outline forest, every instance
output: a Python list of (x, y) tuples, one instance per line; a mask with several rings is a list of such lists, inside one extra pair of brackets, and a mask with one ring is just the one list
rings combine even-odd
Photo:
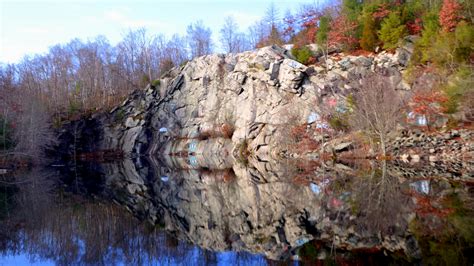
[[(292, 45), (291, 51), (296, 60), (306, 65), (325, 64), (308, 46), (314, 43), (326, 57), (331, 53), (358, 54), (378, 53), (383, 50), (390, 52), (396, 49), (404, 38), (413, 37), (415, 41), (414, 52), (404, 78), (408, 82), (413, 83), (424, 73), (431, 73), (435, 85), (415, 92), (411, 100), (416, 105), (415, 112), (428, 115), (449, 115), (451, 120), (456, 120), (455, 114), (462, 108), (473, 108), (474, 100), (474, 0), (343, 0), (333, 4), (307, 4), (295, 7), (296, 11), (281, 12), (276, 4), (271, 4), (261, 19), (247, 29), (241, 29), (233, 17), (226, 17), (219, 32), (213, 32), (200, 20), (188, 25), (185, 35), (166, 36), (162, 34), (149, 32), (144, 28), (129, 31), (118, 44), (111, 44), (103, 35), (89, 40), (73, 39), (69, 43), (53, 45), (46, 54), (27, 55), (18, 63), (0, 65), (0, 162), (10, 156), (24, 155), (34, 159), (40, 158), (44, 147), (54, 143), (54, 135), (50, 129), (60, 127), (64, 121), (78, 118), (82, 115), (110, 109), (125, 99), (130, 92), (151, 85), (157, 85), (159, 78), (174, 67), (182, 65), (193, 58), (218, 52), (225, 53), (236, 53), (272, 45)], [(220, 43), (213, 43), (215, 33)]]

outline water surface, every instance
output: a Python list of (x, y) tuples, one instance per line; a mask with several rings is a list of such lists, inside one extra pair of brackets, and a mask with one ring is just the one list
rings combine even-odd
[[(259, 164), (239, 163), (215, 169), (193, 165), (192, 158), (174, 158), (172, 163), (139, 158), (109, 163), (83, 162), (56, 168), (39, 169), (3, 177), (0, 193), (0, 217), (2, 225), (0, 231), (0, 265), (266, 265), (281, 263), (286, 264), (347, 264), (441, 264), (472, 265), (474, 240), (473, 185), (464, 173), (435, 170), (440, 167), (410, 167), (393, 163), (384, 164), (373, 162), (325, 165), (314, 162), (263, 162)], [(466, 164), (456, 168), (466, 172), (472, 165)]]

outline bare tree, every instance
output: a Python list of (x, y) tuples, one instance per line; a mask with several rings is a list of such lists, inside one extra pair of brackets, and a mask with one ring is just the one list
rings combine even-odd
[(16, 128), (15, 126), (14, 134), (15, 144), (14, 155), (25, 156), (25, 155), (30, 157), (37, 162), (41, 157), (45, 148), (54, 143), (55, 137), (51, 127), (50, 117), (46, 109), (39, 99), (19, 94), (18, 96), (21, 107), (20, 111), (15, 118)]
[(203, 24), (202, 20), (200, 20), (187, 26), (187, 37), (191, 55), (192, 58), (201, 56), (206, 55), (212, 53), (212, 44), (211, 35), (212, 33), (210, 29)]
[(249, 32), (248, 36), (248, 40), (252, 48), (256, 48), (262, 40), (263, 40), (268, 36), (269, 32), (266, 26), (264, 21), (261, 20), (256, 22), (248, 28), (248, 32)]
[(188, 60), (188, 57), (186, 51), (186, 42), (185, 38), (180, 36), (176, 34), (174, 34), (171, 39), (167, 42), (166, 47), (166, 53), (171, 61), (176, 65), (178, 65), (187, 60)]
[(225, 18), (225, 21), (223, 26), (220, 30), (220, 39), (222, 47), (223, 48), (225, 52), (230, 53), (240, 52), (241, 45), (240, 43), (241, 39), (239, 37), (238, 28), (238, 24), (236, 23), (234, 18), (230, 16), (229, 16)]
[(265, 11), (264, 20), (270, 30), (274, 27), (277, 28), (279, 28), (280, 24), (279, 10), (278, 10), (273, 2), (272, 1)]
[(404, 102), (401, 96), (395, 89), (395, 85), (386, 77), (380, 74), (372, 74), (362, 79), (360, 91), (354, 95), (354, 103), (352, 115), (349, 119), (352, 128), (364, 131), (371, 137), (378, 139), (383, 157), (386, 155), (386, 143), (389, 132), (394, 129), (399, 122), (403, 115), (402, 110), (404, 106)]
[(13, 105), (12, 98), (14, 90), (15, 84), (15, 67), (12, 65), (8, 65), (6, 66), (0, 65), (0, 152), (4, 152), (10, 147), (12, 139), (11, 136), (11, 116), (13, 116)]

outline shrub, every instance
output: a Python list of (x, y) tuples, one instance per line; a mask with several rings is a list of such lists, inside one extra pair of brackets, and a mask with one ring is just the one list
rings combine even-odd
[(349, 128), (349, 124), (347, 115), (334, 115), (333, 117), (332, 115), (328, 121), (329, 125), (335, 130), (340, 131), (347, 131)]
[(456, 62), (455, 58), (456, 42), (455, 38), (454, 33), (450, 32), (439, 32), (434, 39), (434, 42), (429, 45), (425, 54), (428, 61), (433, 63), (439, 67), (444, 68), (449, 66), (450, 68)]
[(297, 61), (305, 65), (309, 64), (309, 63), (313, 62), (314, 58), (313, 56), (314, 56), (313, 52), (306, 46), (304, 46), (300, 48), (296, 47), (293, 47), (291, 51), (292, 55), (296, 58)]
[(459, 106), (464, 100), (464, 96), (468, 91), (473, 90), (474, 86), (474, 74), (472, 68), (468, 67), (461, 67), (455, 74), (450, 77), (450, 80), (446, 86), (443, 90), (447, 97), (447, 101), (442, 104), (445, 109), (445, 113), (450, 114), (457, 113)]
[(231, 139), (233, 135), (235, 130), (234, 126), (231, 125), (227, 123), (225, 123), (221, 125), (220, 130), (223, 136), (224, 137), (230, 139)]
[(119, 122), (123, 120), (124, 119), (126, 114), (125, 110), (120, 108), (121, 109), (119, 109), (115, 112), (114, 119), (115, 122)]
[(154, 87), (159, 87), (161, 83), (161, 80), (160, 79), (156, 79), (152, 81), (151, 85)]
[(78, 101), (74, 100), (70, 100), (69, 103), (68, 110), (68, 114), (71, 116), (75, 115), (79, 113), (81, 109), (80, 103)]

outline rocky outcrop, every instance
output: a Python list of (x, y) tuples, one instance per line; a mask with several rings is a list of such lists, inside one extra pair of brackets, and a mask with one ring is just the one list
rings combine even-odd
[(346, 56), (339, 54), (332, 56), (327, 63), (308, 67), (295, 61), (287, 50), (273, 46), (238, 54), (202, 56), (193, 60), (182, 67), (174, 69), (162, 78), (156, 87), (150, 86), (143, 90), (138, 90), (120, 105), (107, 113), (97, 114), (84, 120), (67, 125), (62, 137), (62, 151), (71, 153), (73, 148), (88, 151), (92, 149), (115, 150), (131, 156), (171, 153), (188, 150), (187, 146), (196, 144), (200, 153), (205, 150), (205, 145), (198, 144), (204, 140), (216, 138), (229, 139), (226, 145), (227, 152), (234, 153), (244, 143), (251, 150), (260, 152), (260, 157), (267, 157), (279, 153), (291, 126), (306, 123), (317, 123), (321, 107), (327, 104), (329, 99), (343, 109), (346, 102), (345, 96), (360, 87), (360, 78), (370, 72), (381, 71), (402, 91), (410, 88), (402, 79), (402, 73), (406, 67), (410, 53), (409, 49), (400, 48), (393, 54), (383, 52), (375, 55), (363, 56)]

